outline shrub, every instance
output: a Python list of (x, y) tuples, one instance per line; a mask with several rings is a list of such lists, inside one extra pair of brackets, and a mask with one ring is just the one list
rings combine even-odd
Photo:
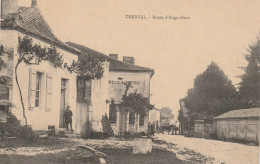
[(0, 128), (1, 128), (2, 137), (6, 137), (6, 135), (19, 138), (22, 139), (32, 139), (36, 138), (36, 135), (30, 126), (23, 126), (21, 125), (19, 120), (10, 112), (8, 112), (8, 116), (7, 121), (6, 123), (2, 123)]

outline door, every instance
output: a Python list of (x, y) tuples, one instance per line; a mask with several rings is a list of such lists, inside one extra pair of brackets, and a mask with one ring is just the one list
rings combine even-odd
[(61, 91), (60, 106), (60, 120), (59, 127), (62, 128), (66, 128), (66, 126), (64, 118), (65, 105), (66, 97), (66, 81), (65, 79), (61, 79)]
[(120, 114), (120, 135), (124, 135), (125, 131), (126, 131), (126, 126), (125, 128), (126, 122), (126, 112), (125, 111), (121, 111)]

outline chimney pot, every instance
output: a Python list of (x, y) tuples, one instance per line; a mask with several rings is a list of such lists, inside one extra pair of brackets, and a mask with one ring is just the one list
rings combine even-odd
[(37, 5), (37, 0), (32, 0), (31, 7), (36, 7)]
[(118, 54), (109, 54), (109, 56), (113, 58), (118, 60)]
[(16, 17), (16, 16), (18, 12), (18, 0), (1, 0), (1, 18), (3, 19), (7, 19), (11, 18)]
[(123, 57), (123, 62), (130, 64), (134, 64), (133, 65), (135, 64), (135, 60), (134, 57), (124, 56)]

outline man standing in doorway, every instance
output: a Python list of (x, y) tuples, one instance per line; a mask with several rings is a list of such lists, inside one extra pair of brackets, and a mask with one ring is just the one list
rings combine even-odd
[(68, 132), (69, 130), (69, 123), (70, 125), (71, 131), (73, 131), (72, 126), (72, 116), (73, 114), (71, 110), (69, 109), (72, 107), (68, 106), (67, 107), (64, 114), (65, 122)]

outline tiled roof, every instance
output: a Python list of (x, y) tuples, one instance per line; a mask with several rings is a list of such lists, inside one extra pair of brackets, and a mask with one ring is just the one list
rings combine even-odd
[(6, 28), (2, 26), (5, 24), (7, 28), (14, 28), (23, 33), (31, 35), (48, 42), (50, 42), (56, 46), (59, 46), (64, 49), (72, 51), (75, 53), (79, 53), (79, 51), (62, 42), (55, 36), (45, 20), (37, 6), (35, 7), (19, 7), (17, 16), (15, 18), (11, 23), (8, 19), (2, 21), (1, 29), (2, 28)]
[(104, 54), (91, 49), (85, 46), (78, 44), (70, 42), (67, 42), (67, 44), (75, 48), (79, 49), (82, 53), (87, 54), (85, 55), (91, 54), (98, 57), (103, 59), (109, 62), (110, 64), (110, 70), (115, 71), (128, 71), (145, 72), (151, 72), (153, 76), (154, 72), (154, 70), (149, 68), (139, 66), (131, 64), (126, 63), (110, 57)]
[(214, 119), (218, 119), (231, 118), (241, 118), (256, 117), (260, 117), (260, 108), (251, 108), (247, 109), (242, 109), (230, 111), (216, 117), (214, 117)]

